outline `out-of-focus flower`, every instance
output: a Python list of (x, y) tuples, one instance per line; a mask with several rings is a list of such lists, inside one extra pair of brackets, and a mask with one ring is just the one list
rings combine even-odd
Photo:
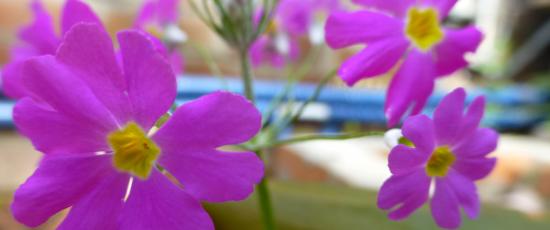
[(182, 30), (178, 26), (179, 13), (178, 8), (179, 4), (179, 0), (145, 0), (135, 22), (135, 28), (145, 31), (151, 36), (151, 40), (153, 40), (157, 49), (165, 58), (169, 60), (175, 73), (180, 74), (184, 72), (184, 59), (182, 54), (178, 50), (178, 46), (187, 40), (187, 34)]
[(434, 87), (434, 82), (437, 77), (448, 75), (468, 65), (463, 56), (468, 52), (475, 52), (482, 38), (481, 32), (472, 26), (461, 29), (453, 29), (441, 27), (441, 22), (448, 14), (456, 0), (359, 0), (354, 1), (370, 6), (370, 10), (365, 10), (352, 13), (334, 13), (329, 17), (326, 27), (326, 40), (331, 47), (336, 49), (358, 44), (368, 44), (365, 48), (342, 64), (339, 74), (346, 83), (351, 86), (360, 80), (378, 76), (391, 70), (400, 60), (404, 58), (390, 84), (385, 105), (385, 111), (389, 126), (394, 126), (400, 121), (402, 116), (410, 109), (412, 115), (417, 114), (422, 110)]
[(31, 4), (31, 8), (33, 12), (34, 18), (33, 22), (29, 25), (24, 27), (19, 31), (18, 36), (19, 42), (11, 49), (11, 59), (9, 63), (5, 65), (2, 74), (2, 83), (3, 93), (12, 98), (20, 98), (27, 95), (22, 83), (21, 68), (23, 62), (31, 57), (49, 54), (54, 54), (61, 41), (61, 37), (75, 24), (79, 22), (87, 22), (101, 24), (100, 20), (86, 4), (78, 0), (67, 0), (62, 11), (61, 22), (62, 35), (56, 34), (52, 18), (45, 10), (40, 0), (33, 0)]
[(169, 110), (176, 96), (176, 79), (170, 66), (156, 50), (146, 35), (136, 29), (118, 33), (122, 62), (118, 62), (110, 37), (99, 25), (82, 23), (74, 26), (68, 31), (55, 56), (48, 55), (32, 58), (23, 64), (23, 81), (31, 96), (18, 101), (14, 110), (14, 121), (20, 132), (31, 140), (33, 144), (44, 156), (37, 170), (15, 193), (11, 209), (15, 218), (29, 227), (36, 227), (61, 210), (72, 207), (59, 229), (214, 229), (213, 223), (198, 201), (217, 202), (245, 199), (253, 190), (254, 184), (259, 182), (263, 174), (262, 161), (252, 152), (223, 152), (219, 147), (241, 143), (248, 140), (257, 133), (261, 125), (260, 112), (242, 96), (221, 92), (213, 93), (182, 105), (159, 129), (154, 126), (158, 119)]
[(491, 172), (497, 160), (486, 156), (496, 149), (499, 134), (489, 128), (478, 128), (484, 110), (485, 102), (483, 97), (476, 98), (465, 112), (463, 112), (466, 94), (464, 90), (460, 88), (447, 95), (435, 110), (433, 120), (424, 115), (416, 115), (406, 119), (402, 131), (404, 137), (409, 141), (410, 145), (400, 144), (393, 148), (389, 156), (389, 166), (392, 176), (383, 184), (378, 197), (378, 206), (382, 209), (390, 211), (389, 218), (395, 220), (399, 220), (407, 217), (428, 200), (431, 182), (435, 183), (435, 192), (430, 203), (432, 215), (439, 226), (446, 228), (456, 228), (460, 226), (461, 220), (461, 209), (463, 209), (469, 218), (475, 218), (479, 215), (480, 205), (474, 181), (484, 178)]
[(300, 54), (299, 45), (300, 38), (307, 36), (312, 44), (317, 45), (323, 42), (325, 20), (330, 13), (340, 9), (339, 0), (281, 0), (273, 13), (272, 20), (268, 26), (266, 32), (252, 45), (251, 54), (253, 64), (257, 66), (263, 63), (267, 63), (275, 67), (282, 67), (288, 62), (297, 60)]
[(287, 62), (297, 60), (299, 57), (299, 45), (296, 40), (292, 40), (285, 34), (279, 34), (271, 36), (267, 35), (260, 36), (256, 42), (254, 42), (250, 49), (250, 55), (253, 66), (259, 66), (266, 63), (273, 67), (278, 68), (283, 68)]

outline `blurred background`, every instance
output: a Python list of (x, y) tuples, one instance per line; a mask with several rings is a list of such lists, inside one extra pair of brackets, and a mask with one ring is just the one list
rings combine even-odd
[[(496, 168), (490, 176), (479, 183), (479, 192), (485, 205), (479, 221), (465, 221), (463, 229), (550, 229), (550, 0), (460, 0), (444, 24), (457, 27), (475, 23), (484, 33), (485, 38), (477, 53), (469, 56), (471, 67), (438, 81), (435, 92), (425, 110), (429, 114), (444, 94), (459, 86), (467, 88), (472, 96), (485, 94), (489, 102), (484, 124), (503, 133), (495, 155), (499, 160)], [(376, 191), (390, 174), (387, 168), (387, 155), (389, 151), (381, 137), (370, 137), (344, 141), (317, 141), (291, 145), (276, 149), (269, 157), (268, 175), (271, 176), (276, 218), (281, 229), (436, 229), (426, 207), (404, 222), (389, 222), (382, 211), (376, 208)], [(319, 132), (386, 130), (383, 112), (384, 93), (389, 81), (389, 76), (363, 81), (351, 90), (335, 77), (316, 102), (308, 106), (298, 123), (284, 132), (284, 135)], [(186, 60), (184, 76), (180, 77), (179, 100), (187, 100), (215, 90), (224, 89), (240, 92), (239, 65), (236, 54), (198, 19), (186, 1), (181, 1), (179, 27), (188, 34), (188, 40), (181, 48)], [(0, 230), (27, 229), (13, 220), (9, 211), (12, 193), (33, 171), (40, 157), (28, 141), (15, 132), (11, 118), (12, 101), (0, 95)], [(255, 69), (256, 87), (260, 110), (264, 108), (283, 88), (288, 76), (305, 65), (312, 66), (307, 71), (303, 82), (298, 85), (290, 98), (295, 102), (305, 101), (313, 92), (317, 81), (361, 47), (333, 51), (327, 47), (315, 48), (304, 38), (300, 43), (302, 53), (299, 60), (284, 68), (262, 67)], [(10, 46), (15, 43), (18, 29), (32, 20), (28, 0), (0, 0), (0, 67), (9, 60)], [(219, 229), (260, 229), (255, 199), (251, 197), (243, 203), (206, 204)], [(142, 2), (138, 0), (86, 0), (101, 18), (113, 36), (119, 30), (131, 27)], [(57, 23), (64, 0), (42, 0)], [(38, 229), (53, 229), (62, 218), (62, 213)], [(348, 1), (343, 1), (349, 9), (353, 9)]]

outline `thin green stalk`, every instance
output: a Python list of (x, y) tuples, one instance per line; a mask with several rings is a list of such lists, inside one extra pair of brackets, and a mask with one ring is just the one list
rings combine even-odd
[[(301, 116), (305, 110), (306, 107), (312, 102), (316, 101), (318, 98), (323, 89), (330, 80), (331, 79), (336, 75), (336, 69), (335, 69), (331, 71), (326, 75), (321, 80), (314, 91), (314, 93), (303, 103), (299, 107), (296, 112), (293, 112), (286, 115), (274, 125), (274, 132), (277, 133), (284, 129), (286, 126), (298, 120)], [(293, 111), (293, 109), (290, 110)]]
[(331, 71), (326, 75), (323, 78), (319, 83), (314, 91), (314, 92), (299, 108), (296, 113), (294, 113), (287, 124), (290, 123), (294, 122), (299, 119), (299, 118), (305, 110), (306, 107), (312, 102), (316, 101), (320, 95), (320, 94), (328, 82), (335, 76), (336, 76), (336, 69), (335, 69)]
[(344, 140), (357, 138), (369, 136), (378, 136), (383, 135), (383, 132), (372, 131), (372, 132), (351, 133), (335, 134), (328, 135), (324, 134), (315, 134), (300, 136), (282, 140), (276, 141), (265, 146), (261, 146), (260, 148), (268, 148), (297, 143), (302, 142), (318, 140)]
[(212, 56), (208, 51), (208, 50), (198, 43), (193, 42), (189, 41), (190, 46), (195, 49), (199, 55), (207, 65), (210, 72), (213, 75), (221, 81), (223, 90), (227, 90), (228, 88), (228, 84), (219, 67)]
[(255, 99), (253, 87), (253, 78), (252, 74), (251, 63), (248, 51), (248, 49), (242, 49), (244, 50), (240, 50), (240, 54), (241, 58), (240, 57), (241, 65), (241, 69), (243, 84), (243, 88), (246, 98), (252, 102), (253, 103), (255, 103)]
[[(292, 72), (294, 74), (288, 74), (289, 76), (285, 85), (282, 91), (280, 91), (270, 103), (263, 117), (262, 127), (264, 127), (267, 123), (273, 116), (276, 109), (280, 106), (284, 99), (288, 97), (289, 93), (293, 91), (294, 87), (298, 82), (302, 80), (311, 69), (321, 53), (322, 47), (315, 47), (313, 51), (308, 52), (304, 62), (297, 70)], [(290, 72), (290, 70), (284, 72)]]
[[(257, 190), (258, 200), (260, 208), (261, 218), (265, 230), (275, 230), (276, 227), (273, 211), (270, 192), (269, 192), (267, 176), (266, 178), (265, 175), (261, 182), (257, 186)], [(264, 157), (264, 153), (261, 149), (256, 153), (262, 158)]]
[[(272, 206), (270, 196), (268, 185), (268, 180), (265, 176), (262, 180), (257, 186), (257, 190), (258, 200), (260, 208), (262, 220), (263, 225), (265, 230), (275, 230), (275, 225)], [(247, 99), (254, 103), (255, 100), (253, 88), (253, 81), (252, 72), (249, 54), (248, 53), (248, 49), (239, 49), (240, 53), (242, 77), (243, 83), (244, 93)], [(261, 158), (265, 157), (264, 156), (263, 151), (259, 150), (255, 153)]]

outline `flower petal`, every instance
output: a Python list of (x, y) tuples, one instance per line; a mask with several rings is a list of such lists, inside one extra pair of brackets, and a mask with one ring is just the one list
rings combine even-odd
[(179, 52), (171, 52), (173, 53), (169, 54), (168, 59), (173, 71), (176, 75), (176, 77), (184, 73), (185, 69), (185, 59), (183, 55)]
[(416, 3), (416, 0), (353, 0), (354, 3), (362, 5), (366, 7), (381, 11), (390, 13), (398, 17), (405, 17), (409, 8)]
[(84, 22), (89, 23), (94, 23), (98, 25), (102, 26), (102, 23), (98, 17), (88, 5), (83, 2), (79, 0), (68, 0), (65, 4), (63, 10), (62, 16), (61, 23), (63, 34), (67, 33), (74, 25)]
[(29, 98), (22, 98), (16, 105), (14, 109), (14, 121), (19, 131), (31, 140), (36, 149), (46, 154), (61, 154), (88, 153), (100, 151), (106, 151), (110, 149), (105, 140), (107, 134), (107, 130), (103, 130), (92, 123), (84, 122), (70, 118), (52, 109), (45, 105), (35, 102)]
[(130, 105), (127, 97), (124, 93), (126, 89), (126, 83), (118, 64), (116, 58), (111, 39), (107, 33), (100, 25), (80, 23), (71, 28), (66, 34), (63, 42), (59, 48), (56, 58), (60, 61), (70, 66), (77, 75), (76, 76), (84, 81), (92, 91), (97, 98), (113, 113), (119, 124), (123, 125), (128, 121), (131, 114)]
[(236, 201), (245, 199), (253, 192), (255, 184), (259, 183), (263, 175), (263, 165), (261, 160), (252, 152), (227, 152), (215, 150), (193, 149), (185, 149), (175, 143), (167, 144), (163, 143), (160, 147), (164, 150), (159, 163), (178, 179), (183, 185), (186, 191), (198, 199), (210, 202), (222, 202), (232, 200)]
[(481, 158), (477, 159), (473, 158), (469, 159), (460, 159), (459, 157), (452, 167), (461, 174), (467, 177), (471, 180), (478, 180), (483, 178), (489, 175), (495, 167), (497, 160), (496, 158)]
[(119, 229), (126, 230), (172, 229), (174, 230), (183, 229), (214, 229), (214, 226), (207, 212), (203, 209), (198, 201), (173, 184), (157, 170), (153, 170), (150, 176), (147, 180), (134, 179), (129, 197), (124, 206), (119, 218)]
[(11, 208), (14, 217), (20, 222), (30, 227), (35, 227), (41, 224), (54, 214), (74, 204), (80, 199), (91, 191), (112, 169), (110, 157), (106, 155), (102, 156), (92, 155), (87, 156), (54, 156), (47, 156), (43, 158), (38, 168), (28, 180), (18, 188), (14, 195), (14, 199)]
[(161, 26), (172, 23), (177, 23), (178, 7), (179, 0), (148, 0), (143, 4), (137, 19), (136, 20), (136, 26), (141, 27), (145, 26), (149, 23), (154, 24)]
[(429, 189), (431, 179), (426, 175), (423, 169), (419, 169), (412, 173), (400, 175), (394, 175), (384, 182), (380, 190), (378, 197), (378, 207), (385, 210), (389, 210), (398, 205), (400, 206), (389, 213), (389, 217), (394, 220), (399, 220), (405, 218), (425, 203), (428, 199)]
[[(265, 63), (271, 66), (276, 68), (280, 68), (284, 67), (286, 63), (297, 60), (300, 55), (300, 50), (298, 42), (295, 38), (286, 36), (280, 36), (273, 38), (266, 35), (263, 35), (252, 44), (250, 51), (250, 53), (252, 64), (257, 67)], [(282, 52), (284, 49), (286, 53)]]
[(395, 38), (400, 39), (404, 38), (403, 32), (403, 22), (390, 16), (380, 13), (368, 11), (360, 11), (352, 13), (337, 12), (330, 15), (325, 26), (325, 34), (327, 43), (331, 48), (336, 49), (360, 43), (363, 44), (381, 40)]
[(350, 86), (354, 85), (357, 82), (362, 79), (378, 76), (387, 72), (395, 65), (405, 52), (409, 45), (408, 41), (402, 38), (397, 39), (387, 39), (369, 43), (369, 45), (360, 52), (347, 60), (339, 69), (339, 74), (346, 83)]
[(393, 127), (400, 121), (402, 116), (404, 116), (408, 109), (412, 106), (411, 115), (414, 115), (420, 112), (423, 108), (434, 87), (435, 69), (432, 57), (430, 53), (423, 53), (416, 50), (412, 50), (407, 57), (397, 73), (391, 81), (388, 91), (385, 106), (385, 113), (388, 120), (388, 126)]
[(280, 25), (285, 32), (294, 36), (301, 36), (306, 34), (309, 28), (312, 23), (313, 15), (313, 7), (311, 3), (307, 1), (301, 0), (281, 0), (277, 6), (275, 16), (275, 20), (279, 21)]
[(477, 130), (481, 120), (482, 120), (484, 114), (485, 104), (485, 96), (479, 96), (474, 99), (474, 101), (469, 105), (468, 109), (462, 119), (461, 124), (461, 129), (458, 133), (456, 139), (456, 143), (459, 143), (469, 138)]
[(216, 92), (204, 96), (180, 106), (164, 126), (160, 128), (153, 138), (161, 147), (165, 144), (170, 145), (176, 144), (186, 149), (211, 149), (232, 144), (238, 144), (246, 141), (256, 135), (260, 128), (261, 124), (261, 116), (258, 110), (248, 101), (243, 97), (239, 95), (226, 92)]
[(403, 174), (408, 173), (422, 166), (427, 160), (430, 155), (430, 152), (424, 152), (417, 149), (408, 147), (404, 145), (398, 145), (392, 149), (388, 157), (389, 167), (393, 175), (399, 175)]
[(443, 228), (448, 228), (453, 229), (459, 227), (461, 223), (460, 211), (459, 206), (459, 201), (457, 197), (454, 193), (453, 188), (444, 178), (437, 178), (435, 185), (435, 192), (430, 204), (432, 216), (433, 216), (437, 225)]
[(413, 143), (418, 150), (425, 154), (430, 155), (433, 151), (435, 147), (435, 140), (434, 125), (431, 119), (424, 115), (416, 115), (408, 118), (405, 122), (402, 129), (403, 135)]
[(460, 208), (461, 206), (469, 218), (473, 219), (478, 217), (480, 210), (480, 203), (475, 184), (467, 178), (454, 171), (451, 170), (447, 176), (443, 178), (437, 178), (435, 192), (431, 202), (431, 213), (439, 227), (452, 229), (460, 227), (461, 223)]
[(459, 202), (460, 205), (464, 210), (467, 215), (470, 219), (474, 219), (479, 216), (480, 208), (480, 203), (475, 184), (470, 180), (460, 174), (450, 170), (448, 175), (444, 180), (448, 183)]
[(121, 174), (114, 171), (100, 183), (99, 183), (96, 188), (72, 206), (68, 215), (57, 229), (64, 230), (78, 229), (83, 230), (93, 230), (97, 229), (108, 230), (114, 230), (118, 229), (118, 218), (123, 206), (123, 199), (128, 185), (129, 177), (127, 174)]
[(498, 142), (498, 133), (491, 129), (487, 128), (479, 128), (471, 135), (466, 139), (454, 147), (453, 152), (460, 158), (478, 158), (483, 157), (494, 151), (496, 149)]
[(458, 88), (453, 91), (445, 96), (439, 104), (435, 110), (433, 117), (438, 145), (452, 145), (456, 142), (457, 138), (460, 134), (462, 126), (462, 120), (465, 100), (466, 96), (466, 91), (462, 88)]
[(436, 60), (437, 76), (445, 76), (465, 67), (469, 64), (465, 59), (465, 54), (469, 52), (475, 52), (481, 41), (483, 36), (481, 32), (475, 27), (471, 26), (461, 29), (445, 29), (445, 37), (443, 41), (435, 47)]
[(29, 59), (23, 66), (23, 78), (26, 88), (33, 99), (42, 103), (47, 103), (52, 109), (77, 122), (96, 125), (97, 129), (106, 130), (114, 130), (117, 126), (112, 114), (105, 107), (96, 97), (89, 87), (72, 72), (69, 67), (58, 62), (51, 56), (43, 56)]
[(31, 25), (28, 26), (21, 29), (18, 34), (19, 39), (27, 43), (33, 47), (36, 51), (36, 55), (54, 54), (59, 44), (60, 40), (55, 33), (52, 17), (48, 14), (39, 0), (32, 0), (31, 6), (34, 16), (34, 20)]
[(153, 43), (143, 34), (136, 30), (129, 30), (118, 34), (125, 76), (127, 80), (128, 94), (133, 110), (133, 119), (146, 130), (153, 126), (156, 121), (172, 106), (176, 96), (176, 79), (172, 68), (165, 58), (155, 50)]
[(27, 92), (24, 86), (23, 81), (22, 69), (24, 61), (15, 61), (5, 65), (2, 71), (1, 78), (2, 93), (7, 96), (14, 99), (18, 99), (23, 97), (27, 95)]

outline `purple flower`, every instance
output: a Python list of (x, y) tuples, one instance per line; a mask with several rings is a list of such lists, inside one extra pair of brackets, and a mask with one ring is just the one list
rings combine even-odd
[(326, 41), (331, 47), (336, 49), (358, 44), (366, 44), (367, 47), (343, 63), (339, 71), (339, 76), (350, 86), (362, 79), (375, 77), (388, 72), (403, 58), (404, 58), (389, 86), (385, 109), (389, 126), (394, 126), (410, 108), (413, 115), (419, 113), (423, 108), (434, 87), (434, 82), (437, 77), (448, 75), (468, 65), (464, 57), (465, 53), (475, 51), (482, 38), (481, 32), (474, 27), (468, 27), (461, 29), (453, 29), (441, 27), (441, 23), (457, 0), (355, 0), (355, 2), (371, 6), (371, 10), (367, 10), (350, 13), (334, 13), (329, 17), (326, 27)]
[(400, 220), (407, 217), (428, 200), (430, 187), (432, 180), (435, 185), (435, 192), (430, 203), (432, 215), (439, 226), (445, 228), (459, 228), (461, 221), (460, 213), (461, 207), (470, 219), (476, 218), (479, 214), (480, 204), (474, 181), (484, 178), (491, 172), (497, 160), (486, 156), (496, 149), (499, 134), (489, 128), (477, 128), (483, 115), (485, 101), (483, 97), (476, 98), (465, 112), (463, 112), (466, 93), (461, 87), (446, 96), (435, 110), (433, 120), (424, 115), (416, 115), (406, 119), (402, 131), (404, 136), (411, 146), (400, 144), (393, 148), (389, 156), (389, 167), (392, 175), (383, 185), (379, 193), (378, 206), (382, 209), (390, 211), (389, 218), (395, 220)]
[[(179, 0), (145, 0), (135, 22), (134, 27), (146, 32), (151, 36), (150, 38), (154, 43), (157, 50), (170, 62), (175, 73), (180, 74), (184, 72), (184, 57), (177, 49), (177, 45), (183, 42), (187, 39), (187, 35), (178, 27), (178, 14)], [(164, 40), (168, 44), (163, 44)]]
[[(322, 42), (324, 34), (324, 20), (329, 13), (341, 8), (338, 0), (283, 0), (278, 3), (276, 8), (273, 12), (273, 18), (268, 26), (265, 34), (263, 35), (252, 45), (250, 53), (253, 65), (258, 66), (265, 63), (277, 68), (284, 67), (285, 64), (297, 60), (300, 55), (300, 38), (304, 36), (309, 36), (311, 42), (315, 44)], [(255, 20), (257, 24), (260, 18), (257, 14)]]
[[(21, 29), (18, 34), (19, 43), (12, 48), (11, 53), (11, 61), (5, 65), (2, 74), (2, 82), (3, 92), (8, 96), (14, 98), (21, 98), (27, 94), (22, 83), (21, 68), (23, 61), (35, 56), (50, 54), (54, 54), (61, 41), (61, 36), (57, 35), (53, 24), (51, 16), (47, 13), (39, 0), (32, 0), (31, 7), (34, 17), (33, 23)], [(61, 22), (62, 34), (64, 34), (75, 24), (79, 22), (87, 22), (101, 24), (98, 18), (88, 6), (78, 0), (67, 0), (62, 11)]]
[(178, 19), (178, 12), (179, 0), (145, 0), (139, 13), (135, 23), (137, 27), (142, 27), (153, 26), (161, 28), (166, 26), (170, 24), (176, 23)]
[(22, 65), (23, 82), (31, 95), (18, 101), (14, 110), (14, 121), (20, 132), (31, 140), (33, 144), (44, 156), (37, 170), (15, 193), (11, 209), (15, 218), (29, 227), (36, 227), (61, 210), (71, 207), (69, 214), (59, 228), (64, 229), (214, 229), (213, 223), (199, 201), (216, 202), (245, 199), (264, 174), (261, 160), (252, 152), (230, 152), (219, 150), (219, 147), (245, 142), (257, 133), (261, 124), (260, 112), (243, 97), (229, 93), (216, 92), (187, 103), (177, 109), (161, 128), (157, 129), (154, 125), (170, 108), (176, 96), (176, 80), (169, 64), (156, 50), (146, 35), (136, 29), (118, 33), (122, 61), (119, 65), (110, 36), (97, 24), (77, 24), (68, 31), (55, 56), (48, 55), (32, 58)]
[(258, 38), (253, 44), (250, 49), (250, 55), (253, 66), (259, 66), (266, 63), (273, 67), (278, 68), (284, 67), (286, 63), (297, 60), (299, 57), (299, 46), (298, 41), (289, 39), (289, 37), (283, 34), (277, 35), (263, 35)]

